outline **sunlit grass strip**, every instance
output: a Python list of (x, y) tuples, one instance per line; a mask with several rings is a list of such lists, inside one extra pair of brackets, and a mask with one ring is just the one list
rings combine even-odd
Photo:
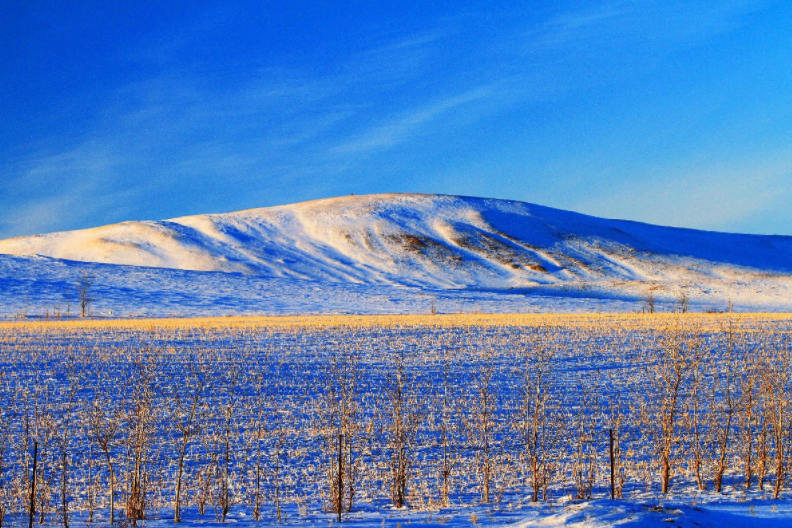
[(464, 314), (364, 315), (280, 316), (249, 316), (143, 319), (95, 319), (0, 322), (0, 329), (7, 330), (23, 328), (27, 330), (80, 329), (125, 329), (144, 330), (184, 328), (189, 329), (277, 327), (281, 328), (322, 327), (442, 327), (493, 326), (518, 326), (525, 327), (544, 326), (585, 327), (616, 324), (621, 326), (650, 328), (666, 325), (669, 321), (680, 318), (700, 324), (705, 328), (718, 328), (731, 321), (738, 329), (758, 323), (792, 321), (792, 313), (725, 313), (711, 314), (691, 313), (633, 314), (615, 313), (611, 314)]

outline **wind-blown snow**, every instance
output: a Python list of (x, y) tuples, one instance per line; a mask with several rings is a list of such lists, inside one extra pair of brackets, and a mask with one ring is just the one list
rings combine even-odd
[[(126, 222), (97, 228), (2, 240), (0, 253), (18, 256), (38, 255), (63, 260), (232, 274), (227, 280), (240, 284), (280, 279), (298, 280), (296, 289), (312, 281), (337, 290), (354, 286), (407, 287), (447, 291), (531, 293), (562, 297), (585, 297), (638, 301), (651, 289), (658, 298), (674, 299), (683, 291), (691, 301), (722, 308), (730, 299), (738, 306), (781, 311), (792, 307), (792, 237), (730, 234), (656, 226), (634, 222), (604, 219), (515, 201), (437, 195), (385, 194), (342, 197), (232, 213), (190, 216), (163, 221)], [(306, 311), (324, 311), (318, 298)], [(3, 273), (10, 273), (11, 261), (5, 260)]]

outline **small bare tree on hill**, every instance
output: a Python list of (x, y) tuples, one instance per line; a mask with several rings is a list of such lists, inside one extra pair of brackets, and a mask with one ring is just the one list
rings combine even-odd
[(78, 293), (81, 312), (81, 317), (85, 318), (90, 305), (93, 303), (92, 290), (94, 280), (93, 275), (89, 274), (86, 270), (83, 270), (78, 282)]

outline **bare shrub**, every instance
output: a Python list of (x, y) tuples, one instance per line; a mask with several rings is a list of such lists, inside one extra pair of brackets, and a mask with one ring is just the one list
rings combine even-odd
[(424, 415), (418, 396), (419, 392), (415, 379), (408, 372), (403, 348), (389, 353), (388, 371), (385, 388), (385, 410), (384, 414), (385, 442), (391, 478), (391, 499), (395, 507), (400, 508), (404, 507), (407, 499), (407, 490), (413, 463), (413, 450), (420, 422)]
[(521, 343), (518, 349), (521, 370), (520, 377), (520, 390), (521, 400), (519, 410), (519, 420), (514, 422), (521, 437), (532, 488), (532, 502), (538, 501), (541, 490), (546, 490), (551, 468), (550, 457), (550, 450), (553, 432), (553, 401), (554, 366), (553, 361), (556, 351), (549, 328), (541, 327), (531, 334), (526, 342)]
[(339, 521), (345, 511), (351, 511), (354, 502), (356, 477), (359, 464), (355, 455), (355, 446), (359, 429), (357, 396), (359, 377), (359, 353), (355, 348), (344, 346), (332, 350), (326, 370), (320, 408), (323, 412), (322, 423), (324, 442), (324, 457), (328, 494), (328, 509), (338, 515)]
[(683, 422), (681, 418), (684, 408), (684, 397), (690, 381), (691, 367), (698, 356), (697, 349), (701, 346), (700, 331), (684, 319), (675, 318), (661, 327), (654, 343), (645, 343), (644, 352), (644, 387), (637, 395), (641, 425), (644, 429), (644, 434), (658, 461), (661, 490), (663, 494), (668, 492), (680, 449)]

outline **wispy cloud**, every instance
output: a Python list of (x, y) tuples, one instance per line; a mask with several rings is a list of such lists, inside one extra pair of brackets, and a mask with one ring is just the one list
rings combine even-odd
[(702, 169), (670, 173), (666, 170), (619, 185), (610, 185), (597, 192), (595, 196), (578, 202), (576, 209), (596, 215), (632, 219), (656, 224), (717, 230), (740, 230), (745, 221), (751, 219), (757, 226), (754, 232), (772, 234), (785, 231), (784, 225), (791, 218), (780, 218), (773, 211), (784, 210), (792, 197), (792, 151), (778, 152), (771, 158), (734, 161)]
[(767, 6), (766, 0), (725, 0), (715, 3), (704, 1), (677, 1), (659, 2), (652, 0), (611, 0), (587, 7), (558, 14), (536, 27), (526, 34), (527, 49), (531, 51), (576, 47), (583, 47), (596, 52), (603, 46), (649, 46), (654, 49), (673, 49), (681, 45), (688, 45), (693, 41), (729, 30), (738, 25), (746, 14)]
[[(0, 194), (6, 205), (0, 213), (0, 237), (87, 226), (101, 218), (124, 219), (126, 215), (163, 215), (199, 212), (214, 205), (222, 208), (222, 195), (243, 206), (251, 206), (228, 194), (263, 196), (281, 188), (288, 194), (289, 180), (316, 173), (321, 166), (325, 174), (344, 168), (344, 161), (332, 154), (334, 167), (328, 168), (328, 154), (339, 138), (359, 133), (361, 124), (376, 117), (370, 100), (353, 95), (358, 86), (387, 86), (420, 74), (415, 67), (444, 33), (437, 31), (399, 39), (353, 55), (326, 75), (318, 76), (297, 70), (267, 68), (249, 80), (230, 86), (213, 86), (204, 79), (182, 72), (166, 73), (120, 87), (97, 104), (102, 105), (82, 136), (67, 141), (55, 137), (4, 166)], [(468, 96), (438, 103), (398, 125), (401, 136), (435, 115), (474, 96)], [(167, 49), (158, 60), (166, 61)], [(165, 204), (162, 197), (173, 197)], [(179, 40), (190, 41), (184, 34)]]
[[(65, 140), (55, 137), (4, 166), (0, 180), (0, 237), (74, 227), (134, 217), (156, 218), (297, 200), (336, 190), (334, 177), (364, 178), (399, 148), (429, 149), (448, 133), (511, 109), (522, 109), (552, 93), (583, 91), (589, 86), (635, 74), (634, 64), (620, 64), (618, 49), (633, 48), (672, 51), (739, 24), (740, 16), (762, 4), (751, 1), (661, 3), (657, 1), (605, 1), (591, 8), (560, 13), (538, 23), (529, 31), (519, 24), (480, 29), (472, 43), (464, 38), (475, 16), (440, 19), (422, 32), (373, 36), (365, 49), (348, 53), (320, 72), (294, 65), (275, 64), (248, 70), (243, 78), (218, 80), (182, 68), (154, 68), (149, 76), (116, 88), (97, 100), (97, 115), (84, 123), (82, 135)], [(171, 40), (142, 47), (135, 59), (166, 66), (200, 40), (218, 21), (206, 15), (192, 28), (176, 30)], [(440, 186), (444, 177), (457, 169), (447, 165), (437, 177)], [(371, 186), (387, 190), (388, 182), (372, 180)], [(462, 41), (468, 46), (469, 56), (456, 49)], [(748, 215), (750, 208), (737, 204)], [(681, 218), (693, 218), (682, 210)]]
[(393, 147), (410, 139), (415, 135), (420, 133), (426, 125), (442, 116), (455, 111), (463, 111), (466, 106), (484, 102), (492, 97), (497, 92), (494, 86), (484, 86), (413, 109), (383, 123), (377, 125), (354, 136), (350, 139), (333, 148), (332, 152), (340, 154), (359, 154), (371, 151), (379, 151)]
[(132, 214), (134, 208), (129, 200), (128, 183), (117, 179), (127, 161), (95, 145), (87, 143), (72, 150), (54, 155), (29, 159), (26, 166), (10, 174), (11, 178), (4, 183), (0, 193), (7, 197), (0, 219), (0, 238), (41, 233), (53, 230), (89, 226), (96, 223), (97, 218), (112, 221), (113, 217), (108, 211), (118, 214)]

